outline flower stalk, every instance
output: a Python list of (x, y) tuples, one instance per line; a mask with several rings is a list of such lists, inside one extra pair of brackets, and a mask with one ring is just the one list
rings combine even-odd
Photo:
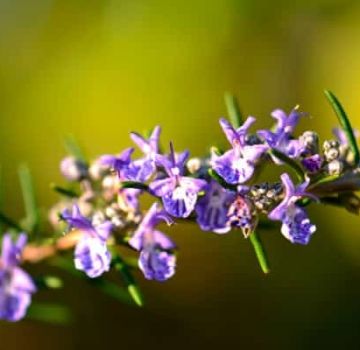
[(265, 251), (265, 250), (259, 236), (256, 231), (254, 231), (250, 234), (249, 239), (254, 251), (257, 259), (263, 273), (266, 274), (270, 273), (270, 268), (267, 257)]

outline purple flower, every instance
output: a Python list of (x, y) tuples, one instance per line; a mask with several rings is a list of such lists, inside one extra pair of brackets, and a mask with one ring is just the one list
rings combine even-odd
[(240, 128), (236, 129), (225, 119), (220, 119), (220, 124), (228, 140), (232, 146), (232, 149), (219, 156), (213, 152), (212, 154), (210, 163), (213, 169), (229, 184), (236, 184), (243, 183), (250, 179), (254, 171), (256, 162), (267, 149), (267, 146), (260, 144), (248, 145), (246, 142), (247, 131), (251, 125), (255, 122), (255, 118), (251, 117), (248, 117), (244, 124)]
[(318, 172), (321, 168), (323, 162), (323, 158), (318, 154), (317, 154), (310, 156), (303, 159), (301, 162), (305, 169), (310, 173), (314, 173)]
[(135, 181), (144, 182), (148, 180), (154, 173), (156, 169), (155, 158), (158, 153), (158, 146), (161, 129), (159, 126), (156, 126), (153, 131), (149, 139), (147, 140), (140, 135), (134, 132), (130, 134), (131, 139), (133, 140), (144, 154), (144, 157), (136, 160), (130, 163), (129, 168), (129, 176), (131, 180)]
[[(278, 109), (273, 111), (271, 115), (277, 122), (277, 124), (274, 131), (266, 130), (262, 130), (258, 131), (258, 135), (266, 141), (270, 148), (275, 149), (285, 154), (291, 158), (295, 158), (299, 156), (303, 150), (303, 146), (301, 142), (297, 139), (293, 139), (292, 135), (294, 130), (297, 125), (302, 114), (298, 112), (297, 108), (294, 108), (288, 116), (283, 110)], [(274, 156), (272, 156), (273, 160), (278, 164), (282, 162)]]
[(107, 248), (106, 242), (111, 232), (112, 228), (111, 222), (107, 221), (95, 226), (86, 218), (81, 215), (78, 207), (75, 204), (71, 213), (66, 209), (62, 214), (62, 218), (69, 223), (70, 228), (75, 228), (81, 231), (83, 235), (75, 247), (75, 265), (76, 269), (83, 271), (91, 278), (94, 278), (99, 276), (110, 269), (111, 255)]
[(156, 164), (163, 167), (168, 177), (156, 180), (150, 183), (149, 187), (153, 194), (162, 198), (165, 210), (174, 217), (188, 217), (193, 210), (196, 203), (198, 194), (206, 185), (206, 181), (199, 179), (183, 176), (185, 163), (189, 155), (189, 152), (184, 152), (176, 156), (171, 143), (171, 150), (170, 157), (159, 155), (156, 156)]
[(287, 173), (281, 174), (281, 180), (285, 190), (285, 196), (281, 203), (268, 214), (269, 219), (274, 220), (282, 221), (281, 233), (289, 240), (293, 243), (302, 244), (307, 244), (309, 241), (311, 236), (316, 230), (316, 226), (311, 223), (304, 209), (296, 205), (296, 201), (302, 197), (307, 196), (314, 197), (310, 194), (305, 192), (306, 187), (308, 186), (309, 182), (307, 181), (297, 187), (295, 187)]
[(133, 148), (127, 148), (121, 153), (117, 156), (111, 155), (104, 155), (99, 158), (98, 161), (101, 166), (109, 168), (117, 172), (118, 175), (120, 179), (130, 179), (131, 177), (131, 172), (129, 167), (131, 160), (131, 156), (134, 150)]
[(2, 247), (2, 251), (0, 263), (0, 319), (2, 319), (13, 322), (20, 320), (25, 316), (27, 309), (31, 302), (31, 295), (37, 290), (30, 276), (22, 269), (19, 266), (22, 251), (26, 244), (27, 240), (27, 235), (23, 233), (18, 236), (17, 240), (14, 244), (9, 233), (3, 236)]
[(164, 281), (175, 275), (176, 257), (173, 251), (176, 247), (173, 241), (161, 232), (156, 230), (155, 227), (161, 220), (165, 220), (169, 224), (173, 222), (164, 210), (158, 210), (158, 204), (154, 203), (149, 210), (133, 235), (129, 241), (130, 246), (139, 251), (140, 251), (139, 266), (144, 274), (145, 278), (151, 280)]
[(202, 230), (207, 231), (212, 231), (219, 234), (223, 234), (229, 232), (231, 228), (231, 226), (227, 216), (230, 205), (234, 201), (236, 194), (223, 188), (220, 184), (213, 180), (205, 187), (205, 195), (198, 200), (195, 209), (197, 216), (197, 222)]

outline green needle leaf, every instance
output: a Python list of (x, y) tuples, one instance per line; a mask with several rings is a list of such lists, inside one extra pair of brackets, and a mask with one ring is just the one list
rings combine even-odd
[(19, 167), (19, 177), (22, 190), (23, 197), (26, 216), (25, 219), (25, 227), (28, 232), (34, 232), (37, 228), (39, 224), (39, 214), (36, 202), (35, 194), (33, 186), (33, 183), (30, 171), (27, 165), (24, 164)]
[(358, 147), (350, 121), (343, 107), (337, 98), (332, 92), (328, 90), (324, 90), (325, 95), (332, 107), (334, 111), (338, 118), (340, 124), (345, 133), (349, 146), (351, 150), (354, 155), (354, 160), (356, 165), (358, 165), (360, 160), (360, 155)]
[(233, 94), (229, 93), (225, 93), (225, 96), (224, 96), (228, 114), (230, 120), (232, 124), (235, 128), (239, 128), (243, 123), (243, 117), (240, 110), (238, 102), (236, 98)]
[(81, 148), (73, 135), (67, 135), (69, 136), (65, 137), (64, 144), (65, 142), (65, 147), (68, 153), (77, 159), (83, 161), (85, 164), (86, 162), (86, 158)]
[(87, 278), (85, 274), (80, 271), (75, 269), (74, 264), (72, 260), (61, 257), (57, 257), (49, 261), (51, 266), (54, 266), (63, 270), (75, 277), (79, 278), (84, 279), (88, 282), (93, 286), (98, 288), (102, 292), (107, 295), (123, 303), (128, 304), (133, 304), (132, 300), (129, 296), (129, 294), (127, 290), (121, 287), (116, 284), (102, 278), (91, 279)]
[(269, 151), (272, 155), (279, 159), (293, 169), (297, 177), (300, 182), (304, 182), (305, 178), (304, 172), (303, 171), (300, 165), (295, 161), (283, 153), (275, 149), (273, 149)]
[(77, 198), (78, 196), (79, 195), (75, 192), (69, 189), (64, 188), (53, 183), (50, 186), (50, 188), (61, 195), (62, 195), (69, 198)]
[(33, 302), (30, 306), (28, 310), (27, 317), (31, 319), (43, 322), (61, 325), (65, 325), (70, 323), (74, 320), (70, 310), (67, 306), (55, 304), (47, 303), (43, 303)]
[(235, 191), (237, 191), (237, 186), (235, 185), (228, 184), (216, 171), (210, 168), (209, 170), (208, 168), (208, 174), (223, 187), (230, 190)]
[(63, 287), (63, 281), (59, 278), (57, 276), (47, 275), (49, 276), (44, 276), (35, 278), (34, 280), (36, 284), (39, 289), (43, 288), (48, 289), (59, 289)]
[(267, 274), (270, 272), (270, 268), (267, 259), (264, 248), (259, 237), (255, 231), (254, 231), (250, 234), (249, 239), (252, 245), (261, 268), (264, 273)]
[(149, 191), (149, 187), (147, 185), (140, 182), (132, 181), (124, 181), (120, 183), (121, 188), (128, 188), (137, 189), (145, 191)]
[(19, 225), (13, 220), (4, 214), (5, 213), (0, 212), (0, 222), (6, 226), (7, 226), (14, 229), (19, 232), (23, 231), (23, 230), (20, 225)]
[(127, 287), (129, 293), (132, 298), (136, 304), (137, 305), (141, 307), (144, 305), (142, 294), (131, 273), (129, 268), (124, 261), (120, 256), (116, 256), (114, 260), (114, 266), (117, 271), (119, 271)]

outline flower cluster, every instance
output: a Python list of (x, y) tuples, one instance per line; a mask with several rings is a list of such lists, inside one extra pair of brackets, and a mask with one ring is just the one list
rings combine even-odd
[[(161, 152), (160, 141), (161, 128), (157, 125), (147, 137), (131, 132), (130, 138), (141, 153), (141, 157), (134, 157), (135, 148), (128, 148), (117, 155), (102, 155), (90, 163), (76, 152), (61, 162), (60, 171), (69, 184), (64, 187), (53, 187), (62, 195), (61, 200), (49, 210), (49, 220), (55, 232), (64, 232), (64, 221), (68, 227), (62, 240), (76, 232), (76, 239), (66, 246), (74, 249), (73, 259), (75, 268), (91, 278), (97, 278), (117, 266), (124, 273), (128, 282), (129, 292), (134, 293), (134, 283), (123, 257), (122, 247), (137, 254), (138, 266), (147, 280), (165, 281), (175, 274), (177, 259), (177, 248), (172, 239), (157, 228), (163, 222), (169, 225), (185, 219), (196, 223), (201, 230), (223, 235), (238, 229), (253, 245), (264, 272), (269, 272), (262, 246), (256, 234), (264, 222), (276, 221), (280, 223), (280, 232), (290, 243), (307, 245), (317, 228), (309, 219), (306, 208), (310, 203), (323, 203), (339, 205), (352, 212), (359, 212), (360, 202), (355, 193), (360, 187), (359, 152), (354, 141), (357, 133), (352, 130), (345, 113), (338, 115), (343, 129), (334, 129), (334, 139), (325, 141), (321, 148), (318, 134), (312, 130), (296, 135), (297, 124), (307, 116), (296, 107), (288, 114), (278, 109), (271, 113), (276, 123), (268, 129), (254, 130), (256, 119), (251, 116), (242, 122), (241, 115), (232, 115), (232, 122), (222, 117), (219, 124), (230, 146), (225, 152), (213, 147), (207, 156), (200, 158), (191, 158), (188, 150), (177, 152), (170, 141), (169, 152)], [(7, 234), (3, 238), (3, 250), (0, 263), (0, 318), (14, 321), (23, 317), (36, 288), (30, 277), (18, 267), (27, 236), (21, 233), (15, 245)], [(282, 174), (277, 182), (269, 183), (256, 181), (265, 164), (272, 164), (289, 170)], [(153, 202), (148, 210), (143, 208), (142, 195), (150, 196)], [(333, 95), (328, 94), (331, 103), (339, 103)], [(55, 253), (63, 245), (55, 244)]]

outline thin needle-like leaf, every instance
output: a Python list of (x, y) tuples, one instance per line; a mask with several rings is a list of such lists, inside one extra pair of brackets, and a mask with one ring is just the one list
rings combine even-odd
[(55, 324), (61, 324), (63, 325), (71, 323), (73, 320), (73, 316), (70, 310), (67, 306), (55, 304), (33, 302), (28, 310), (27, 317), (31, 319), (43, 322)]
[(235, 191), (237, 191), (237, 186), (235, 185), (228, 184), (216, 171), (210, 168), (209, 170), (208, 168), (208, 174), (223, 187), (230, 190)]
[(128, 188), (133, 189), (137, 189), (145, 191), (149, 191), (149, 189), (148, 185), (145, 184), (140, 182), (132, 181), (124, 181), (120, 183), (120, 187), (124, 189)]
[(79, 195), (75, 192), (69, 189), (64, 188), (53, 183), (50, 186), (51, 189), (60, 194), (66, 197), (71, 198), (77, 198), (78, 196)]
[(243, 118), (238, 102), (236, 98), (233, 94), (229, 93), (225, 93), (225, 96), (224, 96), (228, 114), (230, 120), (232, 124), (235, 128), (239, 128), (243, 123)]
[(133, 277), (129, 268), (126, 264), (124, 260), (119, 256), (117, 256), (114, 260), (114, 266), (117, 271), (119, 271), (127, 287), (129, 293), (133, 299), (136, 304), (136, 305), (141, 306), (140, 307), (144, 305), (143, 297), (141, 292)]
[(300, 165), (295, 161), (283, 153), (275, 149), (271, 149), (270, 152), (271, 154), (280, 160), (285, 163), (294, 170), (295, 173), (298, 178), (299, 181), (302, 182), (304, 181), (305, 177), (304, 173)]
[(360, 154), (359, 150), (354, 134), (354, 132), (349, 119), (343, 107), (338, 99), (332, 92), (328, 90), (324, 90), (325, 95), (330, 103), (334, 111), (338, 118), (340, 124), (342, 128), (345, 133), (349, 146), (351, 150), (354, 155), (354, 160), (356, 165), (358, 165), (360, 160)]
[(266, 256), (264, 248), (258, 235), (254, 230), (250, 235), (249, 238), (254, 250), (260, 266), (262, 270), (265, 274), (269, 274), (270, 270), (269, 264)]
[(68, 153), (77, 159), (83, 161), (85, 164), (86, 162), (86, 158), (81, 148), (73, 135), (67, 135), (69, 136), (65, 137), (64, 144), (65, 142), (65, 147)]
[(27, 165), (24, 164), (19, 167), (19, 178), (21, 186), (23, 197), (26, 216), (25, 220), (26, 230), (29, 232), (33, 232), (37, 229), (39, 222), (39, 213), (36, 201), (34, 188), (33, 187), (33, 183), (30, 171)]
[(0, 212), (0, 221), (3, 225), (13, 229), (19, 232), (23, 231), (23, 230), (20, 225), (15, 222), (15, 221), (4, 214), (5, 213)]

